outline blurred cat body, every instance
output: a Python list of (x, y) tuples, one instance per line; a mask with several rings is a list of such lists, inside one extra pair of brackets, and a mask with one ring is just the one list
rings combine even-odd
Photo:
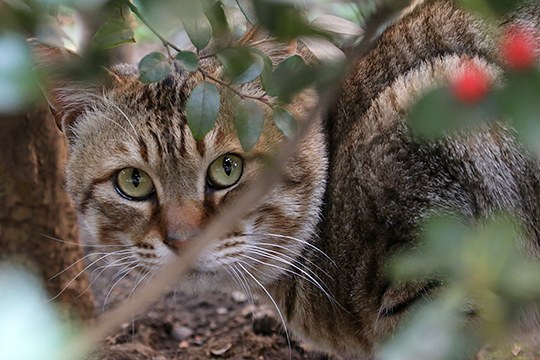
[[(283, 179), (221, 239), (216, 240), (200, 259), (180, 287), (189, 291), (218, 288), (250, 288), (275, 303), (292, 331), (324, 350), (343, 356), (369, 356), (384, 337), (393, 331), (411, 304), (427, 296), (439, 283), (422, 281), (406, 284), (391, 283), (385, 272), (386, 260), (397, 250), (414, 243), (422, 221), (436, 211), (458, 212), (468, 218), (484, 218), (503, 210), (513, 212), (523, 221), (527, 248), (538, 257), (540, 242), (540, 169), (536, 161), (527, 156), (504, 123), (493, 123), (478, 132), (451, 137), (435, 142), (425, 142), (411, 136), (404, 118), (411, 104), (426, 90), (448, 81), (472, 63), (496, 82), (501, 74), (493, 28), (447, 1), (424, 1), (387, 29), (367, 55), (357, 60), (342, 86), (339, 99), (327, 118), (314, 119), (308, 136), (302, 140), (295, 156), (288, 162)], [(259, 142), (249, 153), (242, 149), (233, 126), (236, 96), (221, 86), (222, 101), (216, 126), (201, 140), (194, 140), (186, 121), (185, 106), (191, 90), (205, 77), (199, 72), (189, 73), (176, 69), (167, 79), (155, 84), (140, 83), (135, 67), (123, 65), (111, 69), (112, 84), (103, 89), (87, 89), (65, 86), (55, 90), (55, 109), (71, 146), (67, 170), (68, 186), (86, 230), (98, 241), (108, 244), (130, 245), (140, 267), (149, 273), (175, 256), (197, 234), (214, 214), (235, 200), (287, 140), (268, 118)], [(120, 169), (138, 168), (152, 179), (156, 193), (138, 202), (118, 193), (117, 176)], [(242, 171), (237, 183), (221, 188), (208, 179), (209, 169), (216, 160), (227, 153), (242, 159)], [(287, 109), (300, 120), (316, 103), (316, 98), (308, 92), (296, 96)], [(509, 21), (540, 30), (540, 10), (535, 6)], [(222, 70), (212, 58), (202, 59), (201, 65), (213, 78), (223, 78)], [(240, 92), (254, 96), (265, 95), (257, 82), (235, 87)], [(288, 55), (289, 48), (280, 48), (269, 55), (276, 61)], [(267, 118), (272, 114), (263, 106)]]

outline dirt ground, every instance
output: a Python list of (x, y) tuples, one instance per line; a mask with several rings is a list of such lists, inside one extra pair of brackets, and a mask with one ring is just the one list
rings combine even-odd
[[(213, 292), (192, 296), (172, 291), (141, 315), (126, 323), (115, 333), (107, 337), (101, 348), (91, 355), (89, 360), (149, 360), (204, 359), (241, 359), (260, 360), (289, 359), (293, 360), (306, 359), (316, 360), (331, 359), (325, 355), (310, 350), (291, 337), (289, 344), (282, 325), (278, 321), (272, 308), (259, 302), (251, 303), (243, 293), (237, 292), (230, 294)], [(109, 293), (108, 276), (101, 276), (95, 283), (96, 309), (98, 316), (107, 308), (117, 305), (130, 291), (135, 283), (133, 279), (125, 279)]]
[[(315, 351), (291, 336), (289, 341), (273, 308), (259, 301), (251, 302), (245, 294), (238, 292), (228, 294), (213, 292), (192, 296), (177, 292), (170, 292), (163, 298), (130, 322), (126, 322), (113, 334), (107, 337), (100, 348), (90, 355), (87, 360), (163, 360), (234, 359), (257, 360), (298, 360), (302, 359), (319, 360), (339, 360)], [(519, 340), (514, 340), (496, 348), (488, 345), (476, 356), (475, 360), (540, 360), (540, 331), (527, 334)], [(115, 274), (101, 274), (94, 282), (93, 288), (96, 300), (96, 310), (98, 318), (106, 309), (119, 305), (131, 291), (136, 284), (136, 279), (126, 277), (119, 283), (111, 282)]]

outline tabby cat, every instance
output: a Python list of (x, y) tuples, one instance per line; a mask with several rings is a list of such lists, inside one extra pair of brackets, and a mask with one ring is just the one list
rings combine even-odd
[[(435, 210), (457, 211), (469, 218), (481, 218), (502, 210), (511, 211), (523, 220), (531, 252), (540, 254), (540, 168), (538, 162), (525, 154), (505, 124), (493, 124), (478, 132), (427, 143), (412, 136), (404, 119), (413, 101), (425, 90), (446, 81), (472, 62), (494, 80), (501, 76), (496, 31), (450, 1), (425, 1), (386, 29), (368, 54), (357, 60), (342, 85), (341, 94), (329, 116), (312, 120), (314, 125), (287, 166), (283, 179), (222, 238), (214, 241), (179, 287), (188, 291), (248, 287), (263, 298), (272, 298), (292, 332), (333, 354), (357, 357), (372, 353), (383, 338), (393, 331), (411, 305), (430, 294), (439, 284), (435, 282), (391, 283), (385, 274), (385, 261), (397, 250), (416, 241), (419, 224)], [(111, 68), (109, 85), (84, 88), (65, 84), (53, 90), (55, 114), (70, 143), (70, 156), (67, 168), (68, 186), (85, 229), (100, 243), (126, 245), (149, 273), (184, 250), (216, 212), (233, 202), (258, 175), (268, 159), (281, 148), (286, 139), (270, 120), (266, 121), (261, 139), (249, 153), (242, 149), (232, 124), (235, 95), (223, 96), (216, 127), (199, 142), (194, 139), (186, 123), (185, 105), (192, 88), (204, 78), (199, 72), (189, 73), (176, 69), (167, 79), (155, 84), (141, 84), (134, 66), (122, 65)], [(540, 27), (540, 6), (534, 5), (519, 12), (502, 26), (517, 22), (539, 33)], [(287, 108), (298, 120), (309, 111), (316, 100), (309, 92), (297, 96)], [(200, 63), (212, 77), (223, 78), (222, 69), (210, 56)], [(258, 84), (239, 85), (237, 91), (257, 96), (264, 94)], [(264, 49), (275, 61), (289, 55), (289, 48)]]

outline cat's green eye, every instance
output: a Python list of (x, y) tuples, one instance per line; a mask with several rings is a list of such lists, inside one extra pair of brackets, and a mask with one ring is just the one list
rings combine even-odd
[(129, 200), (138, 201), (146, 200), (154, 194), (155, 188), (151, 177), (145, 172), (136, 168), (124, 168), (117, 173), (116, 177), (115, 186), (118, 193), (125, 198)]
[(243, 162), (241, 157), (231, 154), (225, 154), (214, 160), (208, 169), (207, 175), (207, 179), (210, 185), (217, 188), (226, 188), (232, 186), (238, 182), (242, 174), (243, 168)]

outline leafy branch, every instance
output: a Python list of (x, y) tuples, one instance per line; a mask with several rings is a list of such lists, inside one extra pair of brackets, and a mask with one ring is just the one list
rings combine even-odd
[[(244, 108), (251, 101), (262, 104), (270, 108), (276, 119), (276, 126), (287, 136), (291, 135), (291, 129), (295, 129), (296, 125), (290, 123), (295, 121), (290, 113), (282, 117), (283, 109), (275, 106), (275, 101), (270, 99), (268, 91), (263, 87), (262, 74), (272, 74), (272, 63), (266, 55), (252, 49), (253, 45), (249, 48), (239, 47), (228, 47), (214, 54), (199, 55), (199, 50), (208, 44), (204, 34), (200, 36), (199, 25), (191, 20), (184, 19), (184, 26), (192, 42), (198, 48), (197, 53), (181, 49), (169, 41), (153, 27), (136, 6), (130, 2), (126, 1), (127, 6), (140, 21), (159, 39), (167, 51), (168, 57), (158, 52), (154, 52), (147, 55), (139, 62), (139, 79), (143, 82), (157, 82), (169, 75), (171, 70), (171, 63), (190, 72), (199, 72), (203, 77), (221, 86), (236, 95), (241, 100), (237, 105), (235, 124), (239, 139), (245, 150), (250, 150), (257, 142), (262, 131), (263, 113), (258, 109), (258, 105), (250, 106), (253, 116), (245, 116)], [(196, 138), (200, 139), (213, 128), (219, 112), (221, 93), (212, 87), (204, 80), (194, 88), (187, 102), (188, 110), (186, 114), (189, 127)], [(214, 58), (222, 64), (231, 81), (227, 82), (215, 76), (200, 65), (200, 60), (210, 57)], [(264, 95), (251, 95), (237, 89), (234, 85), (252, 82), (261, 76), (261, 85)], [(171, 49), (177, 52), (175, 56), (171, 53)], [(262, 116), (259, 121), (258, 114)]]
[[(266, 112), (259, 109), (259, 104), (267, 106), (272, 114), (272, 120), (277, 128), (287, 137), (291, 137), (297, 127), (296, 120), (286, 108), (296, 94), (311, 86), (322, 88), (342, 75), (345, 68), (343, 61), (331, 69), (326, 61), (308, 65), (299, 54), (291, 54), (275, 65), (268, 55), (256, 48), (260, 43), (296, 40), (300, 37), (312, 36), (324, 39), (327, 34), (309, 22), (294, 5), (262, 0), (254, 5), (256, 16), (269, 35), (263, 39), (255, 40), (247, 44), (230, 43), (226, 16), (219, 22), (209, 13), (206, 7), (197, 2), (186, 4), (187, 10), (181, 17), (186, 32), (197, 52), (183, 50), (168, 40), (151, 25), (136, 5), (127, 0), (122, 0), (131, 11), (161, 42), (167, 52), (167, 56), (160, 52), (152, 52), (143, 57), (138, 65), (139, 80), (148, 84), (164, 80), (170, 73), (173, 66), (177, 66), (189, 72), (198, 72), (205, 79), (193, 89), (187, 102), (190, 111), (186, 113), (187, 121), (192, 134), (199, 139), (205, 136), (215, 125), (221, 104), (221, 92), (213, 89), (206, 80), (218, 85), (240, 98), (236, 108), (234, 123), (239, 140), (245, 150), (249, 151), (255, 146), (262, 132)], [(121, 20), (114, 20), (116, 33), (101, 32), (101, 47), (107, 47), (107, 41), (115, 42), (113, 46), (132, 40), (132, 30)], [(211, 35), (209, 27), (221, 29), (216, 38), (226, 45), (219, 48), (217, 52), (202, 55), (198, 52), (208, 45)], [(212, 57), (222, 65), (228, 80), (221, 79), (209, 70), (200, 65), (201, 60)], [(248, 94), (237, 86), (250, 83), (259, 80), (257, 94)], [(275, 22), (274, 18), (284, 18), (290, 20), (285, 33), (281, 25)], [(352, 32), (350, 23), (341, 24), (348, 32)], [(221, 0), (212, 5), (213, 11), (221, 6)], [(328, 20), (320, 22), (328, 27)], [(314, 51), (304, 40), (307, 48)], [(171, 50), (177, 51), (174, 55)]]
[[(185, 52), (173, 43), (169, 41), (154, 28), (141, 13), (137, 6), (127, 0), (126, 4), (136, 17), (159, 39), (167, 51), (170, 61), (174, 61), (175, 59), (171, 53), (170, 49), (172, 49), (179, 53)], [(250, 99), (258, 101), (272, 108), (272, 103), (267, 99), (265, 95), (261, 96), (254, 96), (247, 94), (245, 94), (235, 89), (232, 85), (221, 80), (211, 75), (206, 71), (199, 67), (195, 70), (199, 72), (205, 77), (217, 83), (231, 91), (242, 99)], [(207, 54), (209, 55), (198, 56), (198, 60), (211, 57), (216, 57), (216, 54)]]
[(266, 98), (266, 94), (261, 96), (256, 96), (245, 94), (237, 90), (229, 84), (211, 75), (203, 69), (199, 68), (198, 70), (204, 77), (209, 79), (225, 87), (234, 93), (243, 100), (248, 99), (259, 101), (271, 108), (273, 107), (273, 103)]

